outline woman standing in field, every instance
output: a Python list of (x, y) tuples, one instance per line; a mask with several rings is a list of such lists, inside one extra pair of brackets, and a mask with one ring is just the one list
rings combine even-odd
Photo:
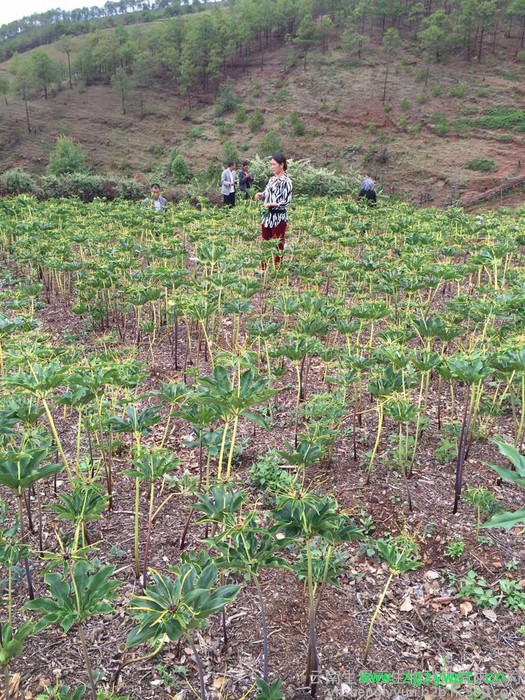
[[(287, 224), (287, 207), (291, 201), (292, 195), (292, 182), (286, 173), (287, 167), (287, 161), (282, 152), (275, 154), (271, 160), (270, 165), (273, 175), (269, 180), (264, 191), (256, 193), (255, 198), (263, 201), (264, 212), (262, 218), (261, 228), (263, 240), (279, 239), (277, 247), (281, 252), (284, 248), (285, 236)], [(277, 265), (281, 260), (281, 255), (276, 255), (273, 260)]]

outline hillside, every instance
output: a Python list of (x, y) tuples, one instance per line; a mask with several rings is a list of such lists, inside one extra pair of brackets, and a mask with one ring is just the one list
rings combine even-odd
[[(97, 171), (160, 177), (172, 147), (177, 147), (188, 162), (193, 173), (223, 162), (225, 141), (232, 143), (240, 160), (263, 152), (261, 143), (270, 130), (279, 132), (285, 152), (293, 158), (306, 158), (341, 173), (371, 173), (385, 192), (421, 204), (445, 205), (498, 186), (525, 173), (525, 63), (511, 60), (513, 44), (500, 30), (481, 62), (451, 56), (431, 65), (427, 85), (424, 80), (425, 71), (415, 45), (406, 42), (390, 62), (385, 47), (368, 38), (361, 59), (351, 58), (341, 47), (340, 32), (331, 32), (325, 53), (320, 48), (302, 52), (284, 38), (274, 37), (263, 51), (254, 51), (238, 66), (233, 60), (224, 67), (223, 76), (233, 80), (233, 93), (246, 112), (244, 119), (237, 109), (216, 118), (216, 89), (192, 90), (189, 97), (180, 95), (175, 83), (158, 79), (141, 89), (142, 99), (133, 89), (128, 93), (124, 115), (120, 96), (108, 85), (75, 83), (71, 91), (64, 80), (47, 100), (35, 93), (29, 103), (31, 134), (27, 129), (24, 101), (10, 95), (0, 108), (0, 167), (4, 170), (17, 166), (42, 174), (48, 164), (48, 155), (58, 134), (68, 135), (81, 144), (91, 167)], [(247, 121), (257, 108), (265, 120), (259, 131), (250, 131)], [(522, 187), (500, 200), (510, 206), (522, 200)], [(55, 58), (61, 56), (55, 45), (43, 47)], [(84, 38), (73, 37), (73, 57)], [(383, 98), (386, 64), (390, 64), (384, 103)], [(491, 128), (487, 127), (487, 112), (492, 110)], [(155, 23), (148, 25), (148, 32), (155, 32)], [(9, 62), (0, 66), (3, 71), (9, 70)]]

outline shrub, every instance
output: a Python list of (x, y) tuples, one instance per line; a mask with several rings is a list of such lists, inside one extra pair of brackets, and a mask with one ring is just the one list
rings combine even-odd
[(426, 93), (419, 93), (416, 98), (416, 102), (417, 100), (418, 104), (422, 104), (426, 102), (427, 98), (427, 97)]
[(259, 109), (256, 109), (250, 116), (248, 120), (248, 127), (251, 133), (257, 133), (260, 129), (264, 123), (264, 117), (262, 113)]
[(215, 116), (220, 117), (228, 113), (232, 112), (237, 108), (239, 101), (235, 96), (233, 92), (233, 81), (228, 79), (223, 86), (215, 104)]
[(277, 152), (282, 150), (282, 141), (279, 132), (273, 131), (269, 131), (264, 137), (261, 142), (259, 147), (259, 151), (261, 155), (266, 156), (270, 156)]
[(38, 195), (40, 199), (77, 197), (84, 202), (89, 202), (96, 198), (102, 198), (110, 200), (120, 197), (136, 199), (142, 195), (143, 187), (133, 179), (121, 179), (81, 173), (74, 173), (61, 176), (47, 176), (41, 179), (41, 183)]
[(300, 114), (296, 109), (290, 114), (290, 123), (292, 127), (293, 134), (296, 136), (303, 136), (306, 131), (306, 125), (302, 118)]
[(229, 141), (225, 141), (222, 146), (221, 152), (222, 154), (222, 159), (223, 163), (228, 163), (226, 162), (232, 161), (237, 162), (238, 156), (236, 147), (233, 143)]
[(496, 168), (494, 161), (488, 159), (476, 158), (478, 159), (473, 159), (465, 163), (465, 167), (471, 170), (483, 172), (493, 172)]
[(409, 98), (403, 98), (400, 102), (400, 109), (404, 112), (408, 112), (410, 109), (410, 101), (407, 99)]
[(179, 154), (172, 160), (170, 169), (171, 171), (171, 177), (173, 184), (182, 184), (188, 181), (190, 177), (190, 173), (189, 168), (183, 156)]
[(511, 107), (493, 107), (487, 109), (482, 117), (475, 120), (475, 125), (481, 127), (491, 129), (501, 129), (514, 130), (520, 132), (525, 132), (525, 109), (519, 109)]
[(190, 175), (189, 168), (183, 156), (174, 148), (170, 154), (170, 158), (168, 166), (170, 176), (173, 184), (182, 184), (188, 181)]
[(442, 113), (435, 113), (432, 117), (432, 122), (436, 129), (438, 135), (443, 136), (447, 134), (449, 126), (447, 117)]
[(431, 87), (431, 92), (432, 96), (437, 97), (441, 95), (443, 90), (442, 86), (438, 84), (436, 84)]
[(247, 118), (247, 113), (245, 108), (244, 107), (240, 107), (237, 111), (236, 115), (235, 116), (235, 120), (236, 124), (243, 124), (246, 122)]
[(449, 88), (448, 93), (447, 93), (449, 97), (453, 97), (462, 98), (466, 96), (468, 86), (464, 83), (459, 83)]
[(29, 194), (34, 193), (37, 188), (33, 176), (22, 169), (15, 168), (5, 172), (2, 178), (2, 188), (6, 195), (16, 195), (24, 193)]
[[(333, 196), (346, 195), (356, 192), (360, 178), (355, 174), (351, 176), (338, 175), (333, 171), (323, 167), (319, 167), (306, 160), (297, 160), (289, 159), (288, 164), (288, 173), (293, 183), (294, 195), (321, 196)], [(271, 173), (268, 158), (262, 158), (257, 154), (250, 162), (250, 168), (254, 176), (256, 188), (263, 189)]]
[(86, 171), (85, 159), (84, 154), (80, 145), (74, 143), (70, 137), (61, 135), (57, 137), (54, 152), (50, 154), (50, 159), (46, 174), (56, 176), (73, 173), (81, 173)]

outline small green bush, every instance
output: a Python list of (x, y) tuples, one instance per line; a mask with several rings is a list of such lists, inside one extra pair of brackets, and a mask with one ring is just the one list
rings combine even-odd
[(404, 112), (408, 112), (410, 109), (410, 101), (407, 99), (409, 98), (403, 98), (400, 102), (400, 109)]
[(496, 166), (493, 160), (479, 158), (477, 159), (473, 159), (465, 163), (465, 167), (471, 170), (483, 172), (492, 172), (496, 170)]
[(229, 141), (225, 141), (222, 145), (221, 151), (222, 159), (223, 163), (225, 164), (230, 161), (237, 162), (238, 158), (237, 148), (233, 143)]
[(436, 113), (432, 115), (432, 122), (436, 129), (437, 133), (441, 136), (445, 136), (448, 132), (449, 126), (447, 117), (442, 113)]
[(426, 93), (419, 93), (416, 98), (416, 102), (417, 100), (418, 104), (422, 104), (426, 102), (427, 98), (427, 97)]
[(465, 97), (467, 93), (468, 86), (464, 83), (459, 83), (450, 87), (448, 91), (448, 97), (461, 98)]
[(41, 179), (38, 197), (41, 199), (78, 197), (82, 202), (89, 202), (96, 198), (111, 200), (120, 197), (132, 199), (137, 199), (141, 197), (143, 192), (143, 186), (131, 179), (120, 179), (82, 173), (73, 173), (61, 176), (46, 176)]
[(237, 111), (235, 117), (235, 123), (238, 124), (243, 124), (246, 122), (247, 118), (247, 112), (245, 108), (244, 107), (240, 107)]
[(57, 176), (74, 173), (81, 173), (86, 172), (85, 158), (81, 146), (74, 143), (70, 137), (61, 135), (57, 137), (54, 152), (50, 154), (50, 159), (46, 174)]
[(259, 153), (264, 156), (271, 156), (275, 153), (283, 149), (282, 141), (280, 133), (276, 131), (269, 131), (263, 138), (259, 146)]
[[(336, 196), (349, 195), (356, 192), (356, 183), (360, 179), (356, 173), (349, 175), (340, 175), (329, 169), (317, 166), (306, 160), (297, 160), (289, 159), (288, 164), (288, 173), (293, 183), (294, 195), (317, 196)], [(268, 158), (257, 155), (250, 161), (250, 168), (254, 176), (256, 188), (262, 189), (266, 184), (271, 173)]]
[(303, 136), (306, 131), (306, 125), (300, 114), (297, 110), (293, 110), (290, 116), (290, 122), (294, 136)]
[(431, 86), (431, 93), (433, 97), (438, 97), (442, 94), (443, 90), (442, 86), (440, 84), (436, 84)]
[(36, 184), (32, 175), (23, 170), (18, 168), (14, 168), (5, 172), (2, 177), (2, 190), (8, 195), (31, 194), (35, 192), (37, 188)]
[(491, 107), (486, 110), (483, 116), (475, 120), (475, 125), (483, 128), (494, 129), (502, 129), (511, 130), (519, 132), (525, 132), (525, 109), (520, 109), (512, 107)]
[(183, 184), (188, 181), (190, 177), (190, 173), (189, 168), (185, 159), (181, 154), (176, 154), (174, 158), (170, 161), (170, 171), (171, 179), (173, 184)]
[(228, 113), (235, 111), (239, 103), (239, 99), (234, 96), (233, 89), (233, 81), (228, 80), (223, 86), (219, 95), (216, 101), (214, 111), (216, 116), (220, 117)]
[(257, 133), (260, 129), (264, 123), (264, 117), (262, 113), (259, 109), (256, 109), (250, 116), (248, 120), (248, 128), (251, 133)]

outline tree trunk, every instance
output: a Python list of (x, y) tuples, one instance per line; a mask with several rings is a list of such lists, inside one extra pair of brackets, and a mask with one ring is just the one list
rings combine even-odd
[(386, 66), (385, 78), (384, 82), (384, 86), (382, 100), (383, 104), (385, 102), (386, 98), (387, 84), (389, 72), (389, 67), (390, 63), (388, 62)]

